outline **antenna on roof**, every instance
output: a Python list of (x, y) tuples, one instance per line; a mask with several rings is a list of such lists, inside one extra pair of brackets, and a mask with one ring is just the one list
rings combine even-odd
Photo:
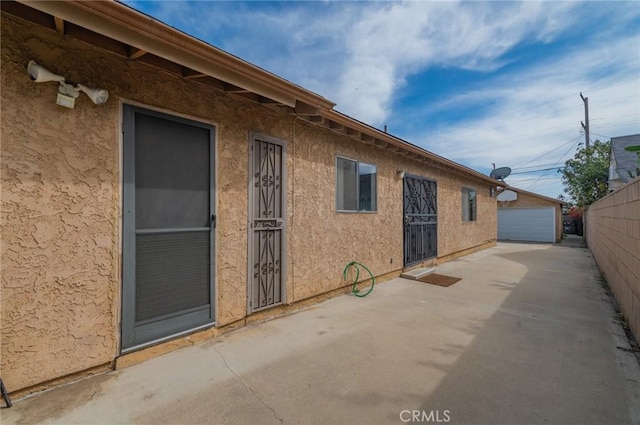
[(504, 182), (504, 179), (510, 175), (512, 170), (508, 167), (501, 167), (496, 169), (494, 163), (494, 169), (490, 172), (490, 177)]

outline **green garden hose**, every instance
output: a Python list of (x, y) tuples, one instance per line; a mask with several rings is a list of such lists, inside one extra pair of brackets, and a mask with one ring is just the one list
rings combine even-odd
[[(362, 264), (358, 262), (353, 261), (348, 263), (345, 268), (343, 272), (343, 280), (347, 280), (347, 273), (351, 267), (355, 267), (356, 271), (356, 276), (352, 288), (352, 292), (355, 296), (360, 297), (366, 297), (370, 293), (371, 293), (373, 289), (375, 284), (375, 280), (373, 275), (371, 271), (367, 267)], [(363, 293), (360, 293), (360, 290), (356, 287), (359, 280), (359, 276), (360, 272), (359, 265), (363, 268), (368, 272), (371, 277), (371, 285), (367, 291)]]

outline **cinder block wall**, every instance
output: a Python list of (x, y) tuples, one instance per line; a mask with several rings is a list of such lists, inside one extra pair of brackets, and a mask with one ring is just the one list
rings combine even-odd
[(600, 269), (604, 275), (622, 310), (636, 339), (640, 339), (640, 178), (637, 178), (625, 186), (593, 204), (589, 207), (586, 216), (586, 235), (587, 243)]

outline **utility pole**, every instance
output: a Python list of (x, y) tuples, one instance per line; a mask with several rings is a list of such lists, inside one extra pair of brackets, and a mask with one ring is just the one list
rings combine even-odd
[(580, 92), (580, 96), (583, 101), (585, 110), (585, 122), (581, 122), (581, 125), (585, 132), (585, 147), (588, 149), (590, 145), (589, 122), (588, 103), (588, 97), (584, 97), (582, 93), (583, 92)]

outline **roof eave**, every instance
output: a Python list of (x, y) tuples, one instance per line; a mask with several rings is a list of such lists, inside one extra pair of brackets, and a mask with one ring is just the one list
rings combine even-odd
[(563, 205), (567, 204), (567, 202), (557, 199), (549, 197), (539, 194), (531, 192), (521, 189), (513, 187), (514, 186), (505, 185), (504, 188), (506, 190), (510, 190), (527, 195), (535, 197), (551, 202), (555, 202)]
[[(386, 132), (377, 129), (334, 110), (329, 111), (325, 111), (322, 115), (329, 120), (353, 129), (360, 133), (368, 135), (374, 139), (374, 145), (376, 141), (390, 145), (430, 161), (441, 164), (447, 167), (469, 175), (493, 186), (505, 186), (501, 182), (467, 167), (400, 139)], [(385, 146), (379, 146), (384, 148)]]
[(33, 1), (17, 0), (31, 8), (105, 36), (145, 52), (162, 58), (273, 100), (289, 107), (289, 111), (312, 122), (312, 116), (322, 119), (327, 119), (342, 126), (358, 140), (367, 141), (381, 147), (436, 164), (443, 168), (462, 173), (493, 186), (504, 186), (504, 184), (472, 169), (435, 154), (334, 110), (335, 103), (239, 58), (208, 44), (117, 1), (79, 1), (75, 0), (57, 1)]
[(28, 6), (130, 45), (142, 50), (159, 56), (274, 100), (291, 107), (296, 107), (296, 100), (321, 109), (331, 109), (335, 103), (234, 56), (186, 34), (116, 1), (33, 1), (17, 0)]

